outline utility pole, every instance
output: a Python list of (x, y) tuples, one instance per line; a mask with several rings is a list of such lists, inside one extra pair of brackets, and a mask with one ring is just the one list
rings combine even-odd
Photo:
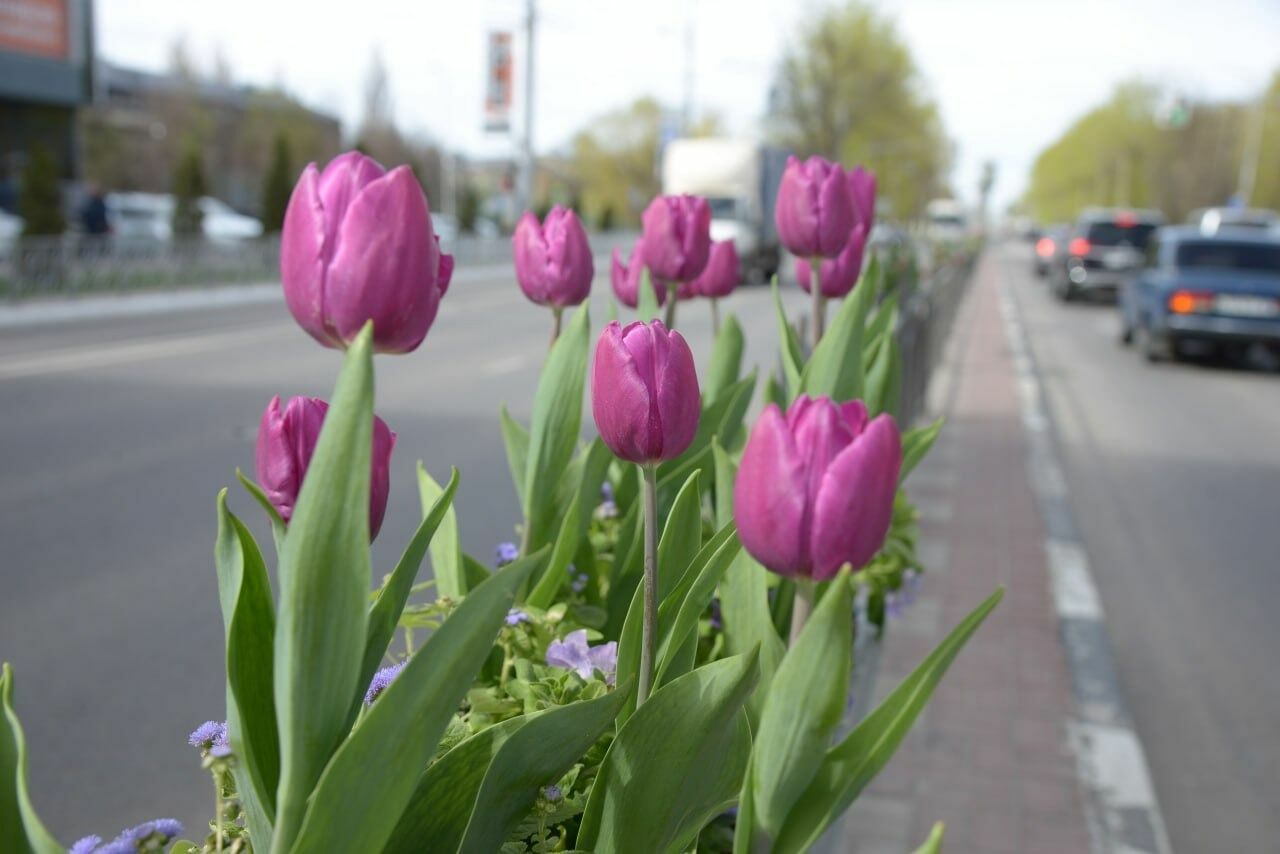
[(533, 209), (533, 198), (535, 163), (533, 140), (535, 107), (534, 102), (535, 33), (536, 19), (536, 0), (526, 0), (524, 74), (524, 129), (517, 191), (519, 212)]

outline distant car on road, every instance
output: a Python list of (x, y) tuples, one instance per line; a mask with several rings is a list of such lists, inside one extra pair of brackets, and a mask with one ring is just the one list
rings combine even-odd
[[(172, 238), (172, 222), (175, 200), (172, 195), (136, 192), (108, 193), (106, 202), (112, 237), (117, 241), (142, 246), (149, 244), (169, 242)], [(202, 228), (205, 239), (215, 243), (232, 243), (260, 237), (264, 231), (260, 220), (240, 213), (219, 199), (207, 196), (200, 199), (199, 204), (202, 215)]]
[(1142, 266), (1147, 244), (1152, 234), (1164, 221), (1163, 214), (1150, 210), (1102, 209), (1085, 209), (1068, 234), (1065, 252), (1059, 251), (1051, 268), (1051, 281), (1054, 292), (1064, 301), (1070, 301), (1084, 291), (1115, 294), (1124, 282)]
[(967, 208), (956, 199), (936, 199), (929, 202), (926, 208), (926, 236), (937, 244), (952, 245), (963, 243), (970, 235), (970, 226)]
[(1274, 229), (1280, 225), (1280, 215), (1275, 210), (1223, 207), (1212, 207), (1195, 210), (1189, 215), (1187, 223), (1198, 226), (1203, 234), (1213, 235), (1224, 229)]
[(1065, 225), (1054, 225), (1044, 229), (1034, 243), (1033, 270), (1036, 275), (1042, 277), (1046, 276), (1055, 260), (1065, 248), (1069, 227)]
[(1162, 228), (1149, 243), (1146, 267), (1121, 290), (1122, 342), (1138, 342), (1144, 355), (1151, 361), (1181, 356), (1185, 344), (1240, 354), (1253, 344), (1264, 344), (1275, 350), (1280, 349), (1280, 235), (1257, 229), (1238, 229), (1207, 236), (1194, 225)]

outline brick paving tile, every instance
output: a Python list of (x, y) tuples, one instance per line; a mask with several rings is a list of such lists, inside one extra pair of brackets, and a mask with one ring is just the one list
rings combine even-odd
[[(924, 840), (935, 820), (947, 823), (946, 854), (1088, 854), (1089, 837), (1066, 729), (1072, 701), (1065, 657), (1058, 636), (1043, 548), (1044, 531), (1027, 478), (1026, 444), (1011, 361), (998, 308), (997, 282), (992, 258), (981, 261), (958, 323), (964, 326), (948, 423), (933, 453), (907, 482), (908, 494), (922, 506), (922, 551), (943, 561), (925, 580), (919, 599), (899, 621), (889, 623), (876, 689), (880, 697), (902, 679), (946, 633), (998, 584), (1006, 585), (1006, 598), (958, 658), (928, 708), (892, 762), (868, 790), (881, 815), (890, 803), (911, 835), (907, 852)], [(859, 820), (851, 821), (843, 850), (861, 854), (884, 851), (883, 836), (859, 832)]]

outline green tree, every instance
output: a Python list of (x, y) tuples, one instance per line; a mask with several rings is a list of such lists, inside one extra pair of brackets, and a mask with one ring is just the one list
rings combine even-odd
[(772, 134), (780, 144), (802, 155), (820, 155), (849, 165), (862, 164), (876, 172), (880, 198), (885, 199), (896, 217), (918, 215), (930, 199), (946, 195), (952, 152), (936, 104), (927, 93), (921, 74), (893, 22), (860, 0), (853, 0), (810, 17), (785, 52), (776, 79)]
[(468, 180), (462, 186), (459, 194), (457, 216), (459, 229), (464, 233), (474, 233), (478, 222), (482, 203), (482, 199), (478, 189)]
[(199, 203), (200, 198), (208, 194), (200, 146), (193, 141), (189, 141), (184, 147), (173, 176), (173, 193), (175, 200), (172, 222), (173, 234), (177, 237), (190, 237), (203, 235), (202, 226), (203, 215)]
[(262, 218), (264, 233), (275, 234), (281, 232), (295, 176), (289, 140), (283, 133), (278, 133), (274, 142), (272, 159), (263, 184), (262, 207)]
[(61, 206), (58, 165), (52, 153), (44, 147), (37, 147), (30, 152), (27, 165), (23, 174), (18, 213), (24, 219), (23, 235), (58, 235), (64, 231), (66, 225)]
[(665, 110), (653, 98), (641, 98), (626, 108), (614, 111), (597, 118), (575, 136), (572, 142), (574, 182), (583, 189), (581, 204), (590, 218), (599, 220), (605, 210), (612, 210), (619, 223), (633, 226), (639, 223), (640, 214), (649, 200), (660, 192), (657, 164), (660, 131)]

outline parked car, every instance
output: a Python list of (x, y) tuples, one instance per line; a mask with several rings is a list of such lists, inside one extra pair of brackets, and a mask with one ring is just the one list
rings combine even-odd
[(1065, 252), (1059, 251), (1051, 267), (1051, 282), (1055, 293), (1064, 301), (1070, 301), (1082, 292), (1115, 294), (1125, 281), (1141, 268), (1147, 244), (1152, 234), (1165, 220), (1157, 210), (1085, 209), (1072, 227), (1067, 237)]
[(1042, 277), (1046, 276), (1055, 260), (1065, 248), (1069, 229), (1066, 225), (1059, 224), (1047, 227), (1042, 231), (1034, 243), (1033, 268), (1035, 275)]
[(936, 199), (929, 202), (926, 208), (926, 236), (935, 243), (941, 245), (954, 245), (962, 243), (971, 236), (968, 212), (964, 204), (954, 199)]
[(1280, 235), (1261, 230), (1234, 230), (1206, 236), (1197, 226), (1180, 226), (1161, 229), (1149, 244), (1145, 269), (1121, 290), (1122, 341), (1127, 344), (1136, 340), (1145, 356), (1152, 361), (1181, 356), (1186, 345), (1240, 352), (1257, 343), (1280, 349)]
[(202, 228), (205, 238), (213, 242), (231, 243), (260, 237), (263, 233), (263, 226), (260, 220), (240, 213), (225, 203), (215, 198), (206, 196), (201, 198), (199, 203), (202, 214)]
[[(142, 245), (167, 242), (172, 239), (172, 223), (175, 201), (173, 195), (135, 192), (109, 193), (106, 198), (111, 234), (116, 241)], [(206, 196), (199, 201), (202, 217), (202, 229), (206, 240), (217, 243), (233, 243), (262, 236), (263, 228), (260, 220), (240, 213), (219, 199)]]
[(23, 218), (0, 209), (0, 259), (7, 258), (12, 252), (22, 232), (25, 223)]
[(1209, 235), (1217, 234), (1220, 230), (1245, 228), (1254, 229), (1274, 229), (1280, 225), (1280, 214), (1272, 210), (1228, 207), (1212, 207), (1194, 210), (1188, 218), (1187, 222), (1199, 227), (1202, 233)]

